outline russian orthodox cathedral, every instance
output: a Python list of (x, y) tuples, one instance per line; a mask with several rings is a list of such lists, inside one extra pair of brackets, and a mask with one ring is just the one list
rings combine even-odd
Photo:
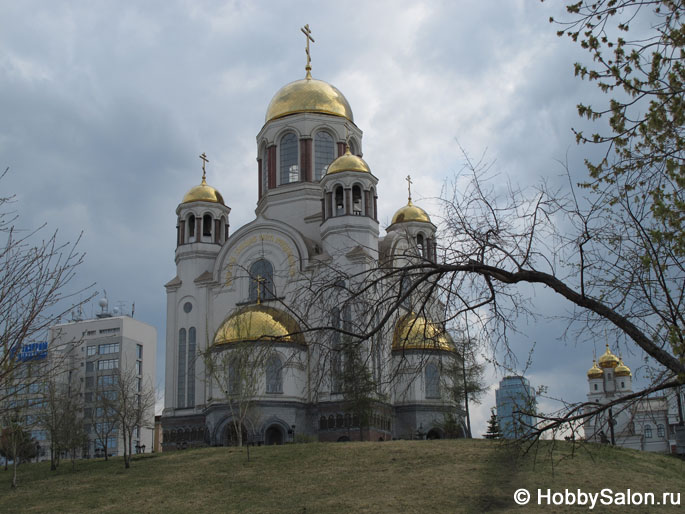
[[(411, 303), (411, 275), (401, 270), (436, 259), (436, 228), (427, 213), (410, 200), (397, 211), (381, 237), (376, 202), (383, 189), (363, 155), (363, 136), (345, 96), (335, 86), (312, 77), (308, 47), (306, 77), (279, 88), (266, 109), (265, 123), (256, 138), (258, 196), (254, 220), (229, 232), (230, 200), (207, 183), (204, 153), (202, 182), (188, 190), (177, 208), (176, 276), (165, 285), (167, 297), (165, 408), (162, 417), (164, 451), (193, 446), (245, 443), (278, 444), (300, 440), (332, 441), (440, 438), (464, 433), (462, 406), (451, 395), (451, 369), (458, 359), (452, 339), (440, 322), (441, 302), (422, 299), (420, 310)], [(377, 310), (389, 298), (397, 299), (396, 309)]]

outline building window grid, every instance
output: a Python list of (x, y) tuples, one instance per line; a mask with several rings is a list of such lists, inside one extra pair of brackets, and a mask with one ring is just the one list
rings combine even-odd
[(119, 359), (108, 359), (104, 360), (99, 360), (98, 363), (98, 370), (104, 370), (117, 369), (119, 366)]
[(102, 344), (98, 346), (98, 354), (103, 355), (107, 354), (118, 353), (119, 351), (119, 343), (109, 343), (107, 344)]

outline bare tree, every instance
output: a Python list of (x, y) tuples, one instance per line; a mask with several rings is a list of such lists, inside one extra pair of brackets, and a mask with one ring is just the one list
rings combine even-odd
[(113, 408), (122, 432), (124, 449), (124, 462), (125, 468), (130, 468), (134, 434), (138, 434), (142, 428), (154, 428), (154, 416), (155, 394), (152, 385), (148, 382), (144, 382), (142, 378), (133, 367), (119, 367), (114, 375), (115, 379), (115, 395), (111, 400), (113, 404)]
[[(83, 261), (84, 255), (77, 250), (78, 240), (74, 243), (59, 243), (56, 231), (43, 237), (44, 225), (36, 229), (25, 230), (18, 227), (18, 215), (11, 210), (13, 196), (0, 196), (0, 327), (0, 395), (12, 382), (15, 370), (22, 364), (20, 355), (26, 344), (46, 339), (48, 328), (57, 323), (60, 318), (92, 298), (90, 287), (68, 290), (75, 278), (77, 268)], [(7, 169), (0, 176), (1, 180), (9, 170)]]
[(237, 445), (242, 447), (245, 424), (250, 416), (254, 402), (262, 390), (264, 383), (265, 370), (270, 357), (275, 353), (272, 343), (268, 341), (251, 341), (209, 346), (203, 354), (205, 365), (206, 375), (210, 383), (213, 399), (225, 402), (229, 409), (233, 434)]
[(43, 393), (43, 399), (41, 408), (37, 414), (37, 423), (46, 433), (50, 440), (51, 470), (57, 470), (62, 453), (66, 452), (70, 455), (73, 469), (77, 455), (83, 448), (87, 441), (87, 437), (84, 429), (83, 404), (79, 389), (75, 391), (65, 378), (53, 375), (47, 375), (42, 387)]
[(118, 408), (118, 390), (117, 392), (118, 379), (116, 375), (110, 374), (98, 374), (95, 378), (95, 389), (93, 393), (93, 403), (84, 409), (86, 422), (88, 423), (92, 432), (95, 436), (96, 445), (99, 444), (103, 451), (105, 460), (108, 460), (109, 454), (110, 441), (118, 436), (119, 423)]

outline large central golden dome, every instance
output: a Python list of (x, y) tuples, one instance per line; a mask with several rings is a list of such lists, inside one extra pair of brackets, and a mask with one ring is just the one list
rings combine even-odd
[(310, 78), (306, 78), (289, 83), (284, 86), (276, 93), (268, 106), (265, 121), (266, 122), (292, 114), (308, 112), (326, 114), (342, 117), (354, 122), (352, 111), (348, 101), (338, 89), (326, 82)]

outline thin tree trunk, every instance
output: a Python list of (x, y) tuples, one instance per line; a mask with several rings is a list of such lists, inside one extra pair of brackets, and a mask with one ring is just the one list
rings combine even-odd
[(466, 438), (472, 438), (470, 416), (468, 400), (468, 392), (466, 372), (465, 355), (465, 348), (462, 357), (462, 373), (464, 384), (464, 391), (465, 407), (467, 426), (467, 431)]
[(12, 482), (11, 486), (13, 490), (17, 488), (17, 476), (18, 458), (17, 453), (18, 455), (18, 444), (15, 443), (14, 448), (13, 455), (14, 453), (13, 462), (13, 475)]

